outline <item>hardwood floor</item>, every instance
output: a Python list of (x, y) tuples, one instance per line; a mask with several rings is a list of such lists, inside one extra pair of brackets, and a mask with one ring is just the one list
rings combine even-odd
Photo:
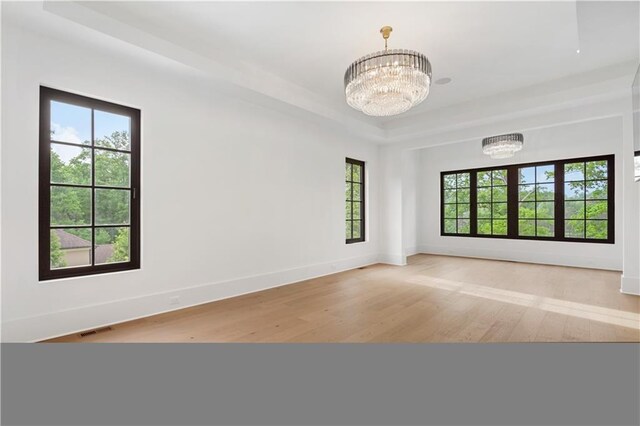
[(640, 342), (640, 297), (619, 293), (620, 273), (607, 271), (432, 255), (417, 255), (410, 257), (406, 267), (375, 265), (259, 292), (115, 325), (112, 331), (81, 337), (77, 334), (53, 339), (48, 342), (591, 342)]

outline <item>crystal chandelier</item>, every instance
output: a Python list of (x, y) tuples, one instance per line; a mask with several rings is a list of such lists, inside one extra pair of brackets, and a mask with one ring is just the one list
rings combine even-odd
[(524, 139), (522, 134), (518, 133), (511, 133), (502, 135), (487, 137), (482, 140), (482, 147), (484, 154), (490, 155), (494, 159), (498, 159), (509, 158), (513, 156), (515, 152), (520, 151), (523, 147)]
[(385, 41), (385, 50), (369, 54), (353, 62), (346, 70), (344, 79), (346, 99), (348, 105), (368, 115), (375, 116), (388, 116), (400, 114), (421, 103), (428, 96), (431, 79), (431, 64), (425, 55), (411, 50), (399, 49), (387, 50), (387, 41), (392, 30), (390, 26), (385, 26), (380, 31)]

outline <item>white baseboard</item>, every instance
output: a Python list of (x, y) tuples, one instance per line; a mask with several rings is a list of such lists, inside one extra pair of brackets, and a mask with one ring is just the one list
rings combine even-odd
[(379, 263), (387, 264), (391, 265), (400, 266), (404, 266), (407, 264), (406, 261), (406, 256), (402, 254), (381, 254), (379, 257)]
[(419, 248), (416, 246), (411, 247), (405, 248), (405, 256), (412, 256), (420, 253)]
[[(373, 264), (378, 263), (378, 255), (366, 255), (362, 256), (271, 273), (247, 277), (221, 282), (210, 283), (171, 291), (77, 308), (3, 322), (2, 327), (2, 342), (34, 342), (132, 320), (171, 311), (280, 286)], [(170, 306), (170, 300), (179, 296), (180, 304)]]
[(419, 253), (430, 254), (445, 255), (483, 259), (513, 261), (517, 262), (576, 267), (608, 270), (617, 271), (621, 271), (622, 267), (615, 262), (607, 258), (575, 255), (575, 252), (569, 252), (565, 254), (551, 253), (540, 251), (500, 250), (492, 249), (485, 249), (479, 250), (475, 248), (434, 246), (430, 245), (419, 245)]
[(640, 277), (627, 277), (623, 275), (621, 278), (621, 290), (620, 288), (621, 293), (640, 296)]

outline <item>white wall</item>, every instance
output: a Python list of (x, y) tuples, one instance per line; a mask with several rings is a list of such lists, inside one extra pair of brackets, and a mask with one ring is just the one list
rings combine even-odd
[[(378, 146), (318, 122), (253, 105), (221, 91), (204, 76), (185, 67), (71, 23), (76, 38), (49, 33), (46, 28), (23, 28), (10, 22), (5, 9), (2, 24), (2, 323), (3, 341), (31, 341), (308, 278), (377, 262)], [(142, 270), (38, 283), (38, 96), (40, 84), (137, 107), (142, 110)], [(344, 157), (367, 161), (368, 237), (365, 243), (346, 245), (344, 241)], [(179, 306), (168, 303), (173, 296), (181, 297)]]
[[(482, 154), (479, 139), (433, 147), (421, 150), (419, 185), (420, 208), (419, 213), (419, 246), (421, 252), (459, 255), (563, 265), (622, 270), (623, 231), (622, 186), (622, 165), (623, 129), (621, 117), (609, 117), (552, 126), (524, 132), (525, 145), (523, 150), (510, 159), (494, 160)], [(616, 183), (615, 194), (616, 210), (615, 215), (616, 225), (615, 244), (592, 244), (549, 241), (509, 240), (482, 238), (449, 237), (440, 235), (440, 172), (460, 169), (581, 157), (606, 154), (615, 154)]]

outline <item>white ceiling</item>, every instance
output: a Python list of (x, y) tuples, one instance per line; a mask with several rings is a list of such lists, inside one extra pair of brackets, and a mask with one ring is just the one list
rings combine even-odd
[(384, 47), (378, 29), (387, 24), (394, 27), (390, 47), (414, 49), (425, 53), (432, 61), (434, 78), (449, 77), (454, 80), (447, 86), (434, 85), (432, 94), (419, 108), (425, 111), (582, 72), (628, 60), (638, 55), (638, 6), (635, 2), (617, 3), (581, 3), (579, 13), (574, 2), (442, 2), (416, 3), (297, 3), (244, 2), (238, 3), (180, 2), (112, 2), (89, 4), (93, 8), (184, 46), (215, 57), (236, 57), (255, 64), (299, 85), (323, 95), (335, 105), (344, 105), (342, 77), (346, 68), (356, 58)]
[[(520, 90), (526, 87), (631, 61), (637, 62), (639, 53), (639, 32), (638, 2), (421, 2), (400, 3), (386, 2), (364, 3), (313, 2), (82, 2), (84, 7), (199, 55), (259, 79), (258, 68), (312, 95), (326, 110), (381, 128), (394, 122), (403, 122), (414, 116), (418, 119), (428, 112), (490, 96)], [(400, 116), (384, 119), (367, 117), (349, 108), (344, 101), (343, 76), (346, 68), (354, 59), (384, 47), (378, 29), (384, 25), (394, 26), (389, 47), (413, 49), (425, 53), (432, 63), (434, 81), (443, 77), (453, 78), (447, 86), (433, 84), (431, 94), (420, 106)]]

